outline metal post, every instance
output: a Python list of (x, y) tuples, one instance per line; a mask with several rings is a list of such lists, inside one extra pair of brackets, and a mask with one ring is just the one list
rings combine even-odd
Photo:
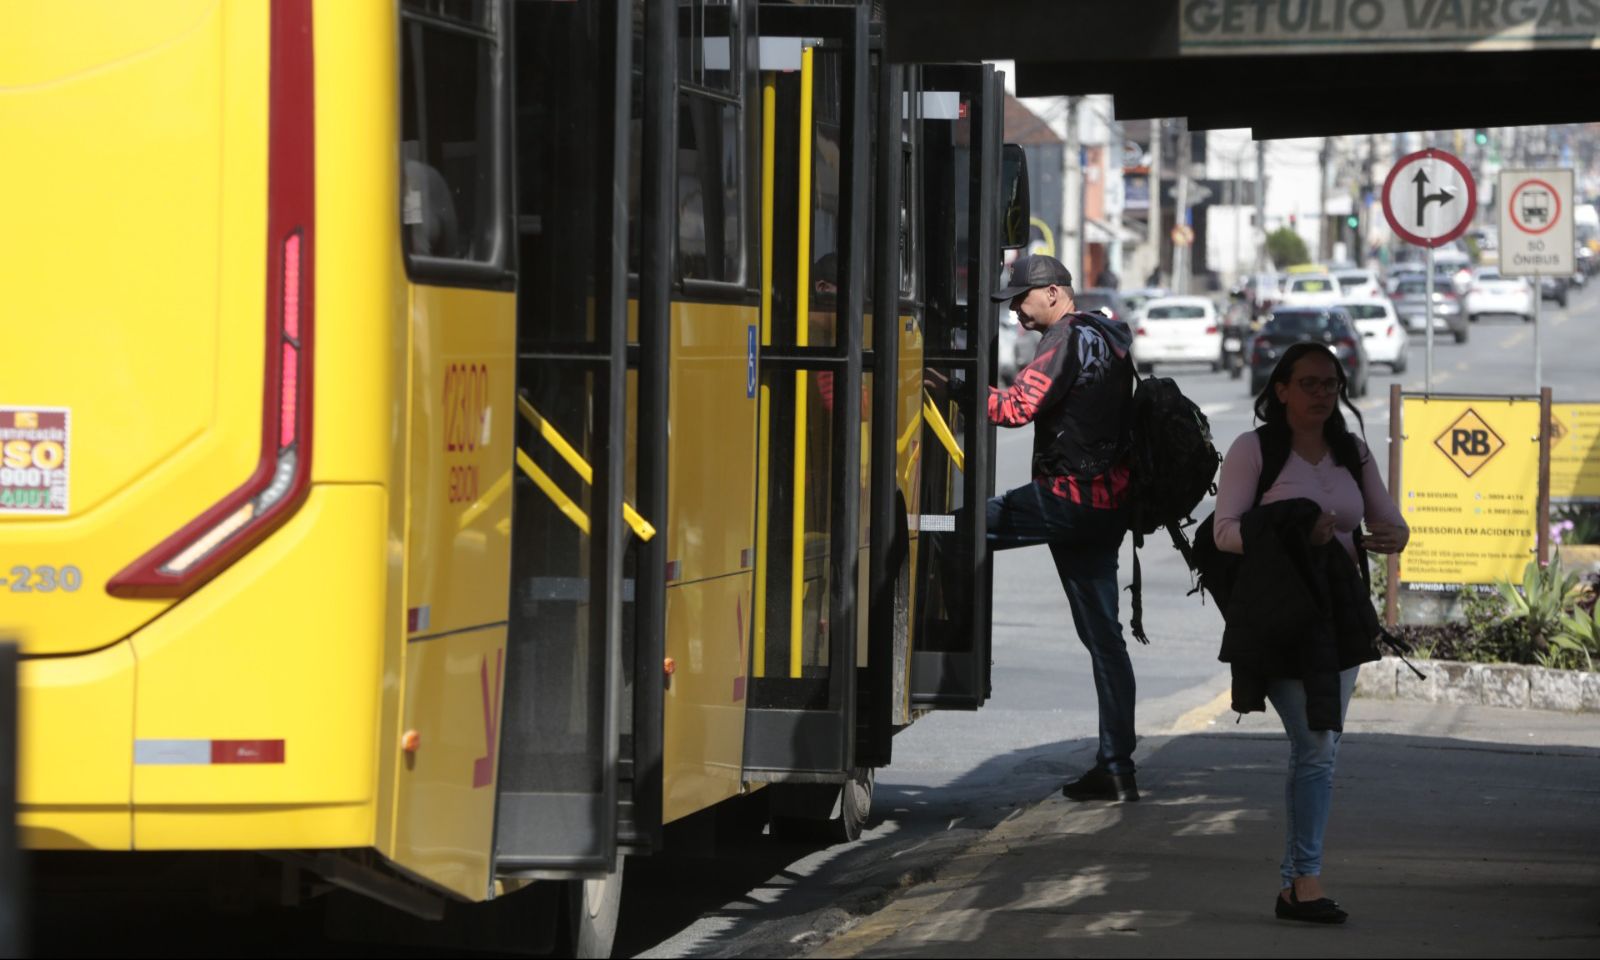
[(1255, 261), (1257, 274), (1266, 272), (1266, 233), (1264, 216), (1266, 179), (1265, 170), (1265, 141), (1257, 140), (1256, 145), (1256, 228), (1257, 251)]
[(1239, 183), (1242, 165), (1242, 150), (1233, 154), (1233, 175), (1229, 185), (1229, 204), (1232, 210), (1234, 222), (1233, 227), (1233, 255), (1231, 265), (1231, 272), (1234, 286), (1238, 287), (1241, 271), (1240, 241), (1241, 225), (1239, 194)]
[[(637, 334), (640, 356), (637, 384), (637, 510), (660, 525), (668, 516), (667, 414), (670, 395), (670, 326), (677, 232), (675, 191), (676, 181), (678, 30), (676, 11), (661, 4), (645, 6), (643, 155), (668, 161), (646, 165), (641, 182), (641, 261)], [(662, 667), (666, 649), (666, 535), (659, 535), (638, 546), (635, 604), (634, 817), (639, 834), (651, 849), (659, 849), (663, 838), (664, 690)]]
[(1329, 179), (1329, 168), (1332, 152), (1332, 139), (1324, 136), (1319, 156), (1319, 192), (1317, 257), (1319, 262), (1326, 263), (1331, 256), (1327, 206)]
[(1149, 203), (1147, 240), (1154, 252), (1156, 280), (1154, 286), (1164, 287), (1161, 267), (1163, 242), (1162, 161), (1164, 124), (1162, 119), (1150, 119), (1150, 160), (1148, 176)]
[[(1392, 383), (1389, 390), (1390, 418), (1388, 487), (1397, 511), (1403, 510), (1401, 490), (1403, 438), (1402, 423), (1402, 389), (1400, 383)], [(1397, 554), (1389, 554), (1386, 558), (1386, 579), (1385, 622), (1390, 628), (1398, 624), (1398, 602), (1399, 558)]]
[(1540, 391), (1539, 464), (1538, 487), (1538, 519), (1536, 529), (1538, 560), (1541, 567), (1546, 566), (1550, 558), (1550, 474), (1552, 399), (1552, 388), (1544, 387)]
[(1542, 302), (1541, 275), (1536, 272), (1532, 278), (1534, 307), (1534, 383), (1535, 389), (1543, 388), (1542, 375), (1542, 347), (1541, 343), (1542, 331)]
[(1435, 281), (1434, 276), (1434, 249), (1428, 246), (1426, 258), (1425, 332), (1426, 342), (1426, 366), (1425, 393), (1431, 396), (1433, 372), (1434, 348), (1434, 331), (1433, 326), (1434, 306), (1433, 302)]

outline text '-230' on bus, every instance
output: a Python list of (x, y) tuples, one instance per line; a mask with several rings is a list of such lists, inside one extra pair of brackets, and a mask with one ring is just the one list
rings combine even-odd
[(1024, 243), (1029, 217), (1022, 154), (1001, 144), (1001, 79), (990, 66), (889, 63), (871, 6), (603, 0), (198, 0), (94, 7), (28, 0), (0, 7), (0, 206), (0, 286), (29, 331), (0, 353), (0, 628), (21, 641), (19, 830), (44, 867), (183, 850), (194, 860), (254, 852), (296, 892), (339, 885), (425, 918), (474, 922), (495, 906), (555, 893), (574, 951), (608, 949), (624, 857), (663, 849), (678, 823), (762, 798), (774, 825), (858, 833), (894, 735), (928, 708), (976, 709), (988, 695), (990, 574), (978, 509), (995, 484), (981, 394), (992, 378), (992, 290), (1004, 248)]

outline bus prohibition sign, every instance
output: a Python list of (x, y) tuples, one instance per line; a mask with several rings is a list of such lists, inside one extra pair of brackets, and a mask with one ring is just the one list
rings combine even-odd
[(1407, 155), (1396, 162), (1384, 183), (1381, 196), (1383, 212), (1392, 230), (1402, 239), (1416, 246), (1439, 247), (1461, 237), (1474, 216), (1477, 200), (1475, 181), (1465, 164), (1452, 154), (1431, 148)]
[(1560, 194), (1556, 187), (1541, 179), (1528, 179), (1518, 184), (1511, 192), (1507, 208), (1513, 223), (1518, 230), (1530, 234), (1543, 233), (1557, 226), (1562, 210)]

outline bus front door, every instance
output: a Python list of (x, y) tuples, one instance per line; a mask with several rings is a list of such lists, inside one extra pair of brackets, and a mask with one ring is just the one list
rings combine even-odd
[(759, 376), (756, 577), (750, 694), (746, 718), (744, 778), (755, 783), (837, 783), (849, 779), (855, 765), (855, 730), (860, 544), (863, 307), (871, 252), (868, 230), (868, 88), (867, 7), (760, 6), (762, 121), (762, 299)]

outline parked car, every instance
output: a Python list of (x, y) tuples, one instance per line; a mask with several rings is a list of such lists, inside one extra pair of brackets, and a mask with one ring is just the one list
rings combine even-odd
[(1345, 297), (1355, 299), (1380, 298), (1385, 294), (1375, 271), (1364, 269), (1337, 270), (1334, 275)]
[(1348, 313), (1337, 305), (1323, 307), (1285, 306), (1277, 310), (1252, 341), (1250, 391), (1253, 396), (1264, 389), (1280, 357), (1292, 344), (1309, 341), (1325, 343), (1333, 351), (1345, 370), (1351, 398), (1363, 396), (1367, 393), (1368, 359), (1361, 342), (1361, 337)]
[[(1399, 282), (1391, 297), (1396, 312), (1411, 332), (1423, 332), (1427, 310), (1427, 287), (1425, 277), (1406, 277)], [(1459, 299), (1448, 284), (1436, 283), (1433, 295), (1433, 330), (1450, 332), (1457, 343), (1466, 343), (1469, 335), (1468, 323)]]
[(1409, 336), (1388, 298), (1376, 297), (1347, 300), (1340, 305), (1350, 316), (1362, 337), (1362, 343), (1369, 361), (1388, 365), (1395, 374), (1403, 372), (1407, 369)]
[(1214, 371), (1221, 369), (1223, 342), (1216, 306), (1205, 297), (1182, 296), (1161, 298), (1148, 302), (1140, 313), (1135, 327), (1132, 354), (1139, 372), (1150, 372), (1156, 362), (1208, 362)]
[(1535, 304), (1533, 287), (1526, 279), (1519, 277), (1502, 277), (1497, 267), (1479, 267), (1474, 271), (1463, 301), (1463, 309), (1470, 322), (1477, 322), (1480, 317), (1487, 315), (1511, 315), (1520, 317), (1526, 322), (1533, 322)]
[(1022, 327), (1015, 313), (1006, 306), (1001, 306), (997, 323), (996, 370), (999, 380), (1005, 384), (1012, 384), (1020, 372), (1033, 358), (1042, 334), (1036, 331), (1030, 331)]
[(1331, 274), (1321, 273), (1291, 274), (1287, 279), (1281, 303), (1285, 305), (1308, 306), (1338, 303), (1343, 297), (1343, 292), (1339, 283)]

